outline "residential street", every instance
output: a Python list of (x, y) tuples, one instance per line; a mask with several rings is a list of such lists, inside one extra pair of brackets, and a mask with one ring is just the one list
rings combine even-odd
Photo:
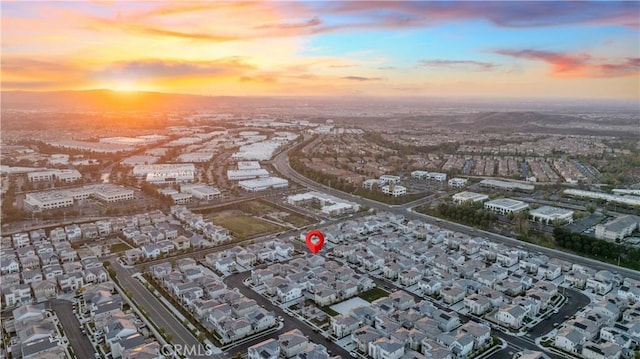
[(71, 301), (60, 299), (51, 299), (47, 304), (56, 314), (70, 343), (77, 358), (94, 358), (95, 353), (96, 353), (92, 344), (88, 337), (82, 333), (80, 323), (79, 321), (73, 312), (73, 304)]

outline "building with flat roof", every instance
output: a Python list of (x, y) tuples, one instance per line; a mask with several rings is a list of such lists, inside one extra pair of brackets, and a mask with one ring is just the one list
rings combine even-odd
[(490, 188), (494, 188), (513, 191), (531, 192), (534, 191), (535, 187), (534, 185), (521, 183), (517, 182), (508, 181), (493, 179), (485, 179), (480, 182), (482, 186)]
[(52, 169), (50, 170), (36, 171), (28, 173), (27, 177), (30, 182), (51, 181), (55, 179), (66, 183), (70, 183), (81, 179), (82, 177), (81, 173), (75, 169)]
[(194, 197), (201, 200), (211, 200), (220, 196), (221, 192), (216, 188), (207, 185), (199, 184), (182, 184), (180, 187), (180, 191), (184, 193), (190, 194)]
[(35, 212), (73, 206), (74, 201), (73, 197), (66, 193), (58, 191), (53, 192), (39, 192), (26, 194), (24, 204), (26, 209)]
[(188, 171), (195, 171), (195, 165), (187, 163), (182, 163), (178, 164), (156, 164), (138, 165), (134, 166), (132, 172), (134, 176), (139, 177), (145, 177), (149, 173), (165, 172)]
[(390, 175), (381, 175), (379, 178), (379, 183), (382, 184), (396, 183), (396, 184), (400, 182), (401, 178), (400, 176)]
[(101, 184), (97, 185), (92, 185), (89, 187), (93, 192), (92, 196), (101, 201), (110, 203), (115, 202), (134, 199), (134, 191), (125, 187), (111, 184)]
[(70, 140), (61, 140), (59, 141), (49, 141), (48, 144), (55, 147), (62, 148), (80, 150), (93, 152), (100, 153), (118, 153), (131, 151), (135, 149), (135, 148), (131, 146), (107, 143), (97, 142), (93, 142)]
[(288, 185), (288, 181), (284, 179), (276, 177), (267, 177), (256, 179), (246, 180), (238, 182), (239, 186), (245, 190), (252, 192), (260, 191), (270, 189), (286, 188)]
[(448, 185), (453, 188), (462, 188), (466, 187), (468, 180), (464, 178), (453, 178), (448, 181)]
[(258, 161), (239, 161), (237, 164), (238, 169), (240, 170), (259, 169), (262, 167)]
[(86, 199), (91, 196), (99, 200), (106, 202), (115, 202), (125, 200), (129, 200), (134, 198), (134, 191), (125, 187), (112, 184), (93, 184), (80, 187), (56, 190), (28, 193), (25, 197), (24, 205), (26, 209), (36, 212), (72, 206), (74, 201)]
[(407, 191), (407, 188), (403, 186), (399, 185), (395, 185), (391, 184), (393, 185), (385, 185), (381, 188), (383, 193), (395, 197), (406, 195)]
[(502, 215), (504, 215), (521, 212), (529, 208), (529, 206), (527, 203), (517, 200), (506, 198), (501, 198), (489, 201), (484, 203), (484, 208)]
[(316, 192), (307, 192), (288, 196), (287, 198), (287, 202), (292, 205), (301, 205), (306, 204), (319, 203), (321, 207), (321, 211), (326, 214), (333, 216), (356, 212), (360, 210), (359, 204), (341, 199), (324, 193)]
[(148, 142), (143, 139), (127, 137), (109, 137), (107, 138), (103, 138), (99, 139), (100, 144), (101, 143), (105, 143), (117, 145), (136, 146), (146, 144), (144, 143)]
[(192, 162), (199, 163), (211, 161), (213, 158), (213, 153), (210, 151), (199, 151), (197, 152), (185, 153), (178, 156), (177, 162), (185, 162), (189, 163)]
[(621, 239), (632, 234), (634, 230), (637, 229), (640, 222), (640, 217), (629, 215), (619, 217), (616, 219), (605, 224), (598, 224), (595, 229), (595, 237), (601, 239), (612, 240)]
[(430, 172), (426, 171), (416, 170), (411, 173), (411, 177), (416, 179), (420, 179), (433, 180), (441, 182), (445, 181), (447, 177), (447, 173)]
[(133, 168), (133, 175), (137, 177), (145, 177), (146, 181), (150, 183), (154, 183), (158, 184), (167, 183), (193, 182), (195, 178), (195, 165), (191, 163), (185, 163), (183, 164), (162, 164), (142, 165), (138, 165)]
[(234, 153), (232, 156), (233, 158), (241, 160), (267, 160), (271, 159), (273, 155), (286, 141), (272, 139), (241, 146), (238, 152)]
[(482, 202), (489, 199), (489, 196), (484, 194), (472, 192), (465, 191), (456, 194), (452, 196), (453, 202), (457, 204), (470, 203)]
[(564, 223), (572, 223), (574, 211), (562, 208), (555, 207), (549, 206), (542, 206), (538, 208), (531, 210), (529, 214), (532, 220), (537, 222), (541, 222), (547, 224), (551, 224), (557, 221)]
[(598, 199), (602, 199), (610, 202), (614, 202), (628, 205), (632, 206), (636, 206), (640, 205), (640, 196), (628, 195), (623, 196), (621, 195), (611, 194), (599, 192), (589, 191), (574, 189), (568, 189), (564, 190), (564, 194), (571, 196), (589, 198)]
[(266, 169), (260, 168), (250, 168), (248, 169), (228, 170), (227, 175), (229, 180), (243, 180), (269, 177), (269, 173)]
[(128, 166), (145, 165), (155, 164), (159, 159), (160, 158), (156, 156), (146, 155), (135, 155), (127, 158), (121, 161), (121, 164)]

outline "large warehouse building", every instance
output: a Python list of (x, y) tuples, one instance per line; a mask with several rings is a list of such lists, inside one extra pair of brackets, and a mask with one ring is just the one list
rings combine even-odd
[(174, 183), (193, 182), (195, 178), (195, 165), (192, 163), (185, 163), (181, 164), (164, 164), (142, 165), (138, 165), (133, 168), (133, 175), (137, 177), (145, 177), (147, 182), (159, 184), (168, 183)]
[(485, 179), (480, 182), (480, 184), (485, 187), (500, 189), (512, 191), (533, 192), (535, 188), (534, 185), (517, 182), (508, 181), (492, 179)]
[(245, 190), (252, 192), (260, 191), (270, 189), (286, 188), (288, 185), (288, 181), (284, 179), (276, 177), (268, 177), (264, 178), (255, 179), (240, 181), (238, 184)]

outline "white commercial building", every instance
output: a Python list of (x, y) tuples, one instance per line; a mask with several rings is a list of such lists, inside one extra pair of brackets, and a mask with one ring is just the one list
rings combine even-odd
[(266, 169), (260, 168), (255, 169), (251, 168), (253, 169), (248, 169), (228, 170), (227, 175), (229, 180), (243, 180), (269, 177), (269, 173)]
[(67, 154), (51, 154), (49, 160), (48, 159), (49, 164), (54, 165), (65, 165), (69, 163), (69, 158), (71, 157)]
[(181, 193), (172, 188), (161, 188), (157, 190), (159, 191), (158, 192), (164, 195), (171, 197), (173, 205), (174, 204), (186, 204), (192, 201), (193, 195), (186, 193)]
[(540, 208), (534, 209), (530, 211), (530, 215), (532, 220), (538, 222), (542, 222), (547, 224), (551, 224), (557, 221), (564, 223), (572, 223), (574, 211), (562, 208), (555, 207), (549, 206), (541, 206)]
[(135, 155), (127, 158), (120, 162), (124, 165), (130, 166), (143, 165), (155, 164), (159, 159), (160, 158), (156, 156), (144, 155)]
[(103, 138), (99, 139), (100, 144), (101, 143), (105, 143), (117, 145), (133, 146), (142, 145), (146, 143), (146, 141), (142, 139), (137, 138), (125, 137), (110, 137), (108, 138)]
[(146, 177), (146, 181), (150, 183), (158, 183), (156, 184), (169, 183), (193, 182), (195, 178), (195, 165), (191, 163), (186, 164), (165, 164), (143, 165), (136, 165), (133, 170), (133, 175), (137, 177)]
[(482, 202), (489, 199), (489, 196), (484, 194), (472, 192), (464, 191), (466, 192), (461, 192), (456, 194), (452, 196), (452, 199), (454, 203), (459, 204), (471, 202), (474, 203), (478, 202)]
[(58, 141), (49, 141), (48, 144), (55, 147), (88, 151), (99, 153), (118, 153), (131, 151), (135, 149), (134, 147), (125, 145), (100, 142), (90, 142), (71, 140), (62, 140)]
[(513, 191), (516, 190), (527, 192), (531, 192), (535, 189), (534, 185), (526, 184), (517, 182), (507, 181), (492, 179), (484, 179), (479, 183), (483, 186), (491, 188), (495, 188)]
[(239, 151), (235, 153), (232, 157), (236, 159), (245, 160), (267, 160), (271, 159), (274, 153), (283, 145), (288, 141), (271, 139), (246, 145), (240, 147)]
[(629, 215), (627, 216), (622, 216), (612, 221), (605, 224), (599, 224), (596, 226), (595, 233), (596, 238), (602, 239), (611, 240), (621, 239), (627, 236), (631, 235), (632, 232), (637, 229), (640, 221), (640, 217), (634, 216)]
[(382, 186), (382, 192), (385, 194), (391, 195), (394, 197), (396, 197), (404, 195), (407, 193), (407, 188), (403, 186), (399, 185), (386, 185)]
[(490, 201), (484, 203), (484, 208), (500, 214), (505, 215), (512, 213), (516, 213), (521, 212), (529, 208), (528, 204), (524, 202), (512, 199), (506, 198), (502, 198)]
[(47, 181), (51, 181), (55, 179), (59, 180), (66, 183), (70, 183), (81, 179), (82, 177), (81, 173), (74, 169), (51, 169), (53, 170), (48, 170), (31, 172), (27, 174), (28, 179), (30, 182)]
[(445, 181), (447, 177), (447, 174), (445, 173), (432, 172), (424, 171), (416, 170), (418, 171), (413, 171), (411, 174), (412, 177), (418, 179), (422, 179), (435, 180), (441, 182)]
[(634, 206), (640, 205), (640, 196), (626, 195), (628, 196), (615, 195), (606, 193), (589, 191), (574, 189), (568, 189), (563, 192), (567, 195), (579, 197), (591, 198), (596, 199), (602, 199), (607, 201), (619, 203)]
[(453, 188), (462, 188), (466, 187), (468, 180), (464, 178), (453, 178), (448, 181), (448, 185)]
[(101, 184), (97, 185), (86, 186), (93, 191), (93, 197), (99, 200), (106, 202), (114, 202), (126, 200), (130, 200), (134, 198), (134, 191), (130, 189), (124, 187), (111, 184)]
[(133, 175), (137, 177), (145, 177), (148, 173), (169, 172), (180, 172), (189, 171), (194, 172), (196, 167), (192, 164), (183, 163), (181, 164), (159, 164), (137, 165), (132, 170)]
[(221, 192), (216, 188), (210, 186), (199, 184), (184, 184), (179, 187), (181, 192), (190, 194), (194, 197), (201, 200), (211, 200), (220, 196)]
[(341, 199), (330, 195), (318, 192), (307, 192), (288, 196), (287, 198), (287, 202), (292, 205), (299, 205), (311, 203), (319, 203), (321, 207), (321, 211), (326, 214), (333, 216), (356, 212), (360, 210), (359, 204)]
[(67, 193), (59, 191), (55, 191), (53, 192), (44, 192), (30, 193), (26, 194), (24, 202), (25, 206), (27, 209), (35, 212), (72, 206), (74, 202), (74, 198)]
[(390, 175), (381, 175), (379, 178), (379, 180), (380, 184), (399, 183), (401, 179), (401, 177), (400, 176)]
[(238, 169), (240, 170), (259, 169), (262, 167), (258, 161), (239, 161), (237, 164)]
[(238, 184), (245, 190), (252, 192), (260, 191), (270, 189), (286, 188), (288, 185), (288, 181), (284, 179), (276, 177), (266, 177), (268, 178), (263, 178), (240, 181)]
[(211, 161), (213, 158), (213, 153), (209, 151), (205, 152), (201, 151), (199, 152), (195, 152), (182, 154), (177, 158), (177, 162), (184, 162), (191, 163), (189, 162), (201, 163)]
[(134, 198), (134, 191), (125, 187), (111, 184), (94, 184), (81, 187), (41, 192), (29, 193), (25, 196), (25, 207), (32, 211), (40, 211), (72, 206), (74, 201), (86, 199), (90, 196), (102, 201), (109, 202), (113, 202), (125, 200), (129, 200)]

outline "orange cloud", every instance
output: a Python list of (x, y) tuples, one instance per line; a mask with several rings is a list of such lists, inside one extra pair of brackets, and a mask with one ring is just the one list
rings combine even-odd
[(630, 58), (618, 63), (598, 63), (589, 54), (568, 54), (557, 52), (528, 49), (520, 50), (504, 50), (496, 50), (495, 53), (511, 57), (542, 61), (551, 65), (551, 75), (557, 77), (615, 77), (636, 76), (640, 71), (640, 58)]

